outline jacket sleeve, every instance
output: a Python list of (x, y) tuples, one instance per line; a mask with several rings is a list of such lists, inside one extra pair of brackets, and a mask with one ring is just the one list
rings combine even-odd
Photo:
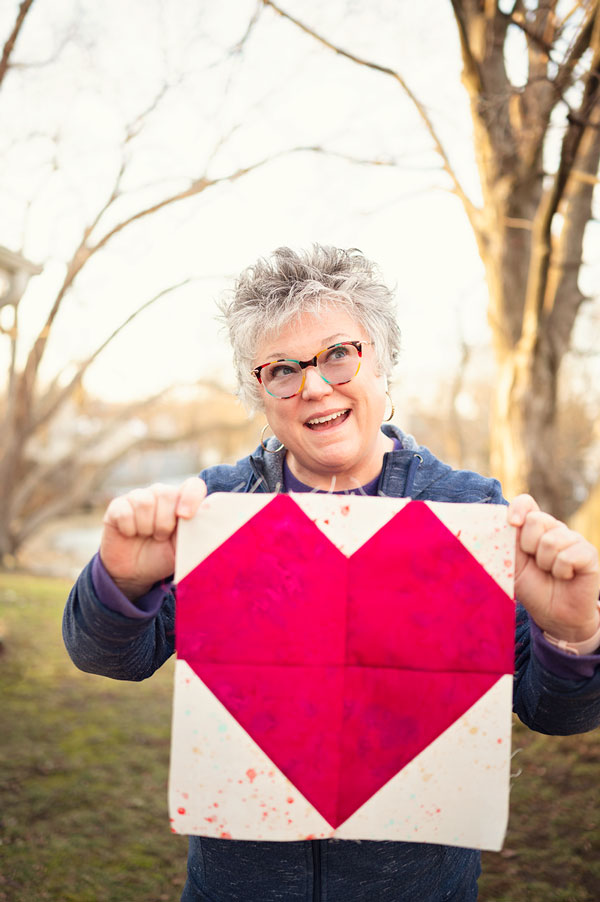
[(524, 608), (517, 604), (514, 693), (514, 710), (525, 725), (538, 732), (555, 735), (567, 735), (589, 731), (600, 725), (600, 655), (590, 656), (591, 662), (589, 666), (581, 669), (580, 678), (574, 670), (571, 678), (551, 672), (536, 655), (529, 625), (529, 618)]
[(83, 671), (123, 680), (140, 681), (152, 675), (174, 651), (174, 621), (175, 599), (172, 591), (165, 592), (165, 598), (156, 616), (129, 618), (103, 605), (96, 594), (89, 564), (82, 572), (70, 593), (63, 617), (63, 636), (66, 648), (74, 664)]

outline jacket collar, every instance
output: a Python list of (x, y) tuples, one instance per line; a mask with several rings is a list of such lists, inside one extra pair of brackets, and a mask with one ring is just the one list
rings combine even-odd
[[(426, 488), (449, 468), (434, 457), (426, 448), (418, 445), (414, 438), (391, 424), (383, 424), (382, 431), (388, 436), (399, 441), (401, 448), (384, 454), (380, 484), (380, 494), (393, 497), (418, 497)], [(260, 446), (250, 457), (250, 464), (253, 475), (245, 491), (278, 492), (283, 491), (283, 464), (285, 449), (275, 452), (267, 452)], [(272, 443), (275, 448), (278, 440), (271, 438), (267, 444)]]

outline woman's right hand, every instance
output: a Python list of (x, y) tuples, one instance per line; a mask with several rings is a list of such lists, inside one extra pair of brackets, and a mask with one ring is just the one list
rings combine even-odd
[(103, 518), (103, 530), (100, 548), (100, 556), (105, 568), (119, 589), (132, 601), (146, 594), (155, 583), (172, 575), (175, 567), (175, 545), (178, 516), (187, 519), (193, 517), (207, 492), (205, 483), (197, 477), (191, 477), (177, 487), (156, 483), (147, 488), (137, 489), (116, 498), (109, 505)]

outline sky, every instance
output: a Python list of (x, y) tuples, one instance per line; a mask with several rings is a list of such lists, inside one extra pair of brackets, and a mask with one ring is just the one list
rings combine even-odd
[[(126, 160), (122, 197), (101, 219), (91, 241), (123, 217), (202, 176), (220, 178), (265, 158), (275, 159), (233, 182), (225, 182), (125, 229), (89, 262), (62, 305), (42, 371), (47, 380), (85, 356), (130, 313), (160, 290), (189, 279), (187, 286), (166, 295), (121, 333), (90, 369), (85, 384), (91, 393), (114, 401), (142, 397), (174, 384), (212, 377), (232, 386), (230, 355), (215, 305), (243, 268), (281, 244), (300, 249), (316, 242), (360, 249), (379, 264), (387, 283), (396, 287), (404, 347), (395, 382), (398, 393), (432, 400), (458, 367), (460, 339), (473, 344), (481, 373), (490, 372), (483, 270), (470, 228), (410, 101), (393, 80), (337, 56), (264, 7), (242, 48), (235, 50), (259, 5), (249, 0), (227, 0), (219, 4), (190, 4), (182, 0), (106, 0), (101, 5), (87, 0), (37, 0), (24, 30), (14, 59), (31, 64), (14, 70), (0, 91), (0, 243), (45, 266), (43, 274), (32, 281), (21, 306), (22, 353), (46, 314), (74, 245), (109, 196), (122, 159)], [(354, 53), (398, 70), (428, 109), (473, 199), (479, 199), (467, 99), (460, 83), (460, 54), (450, 4), (444, 0), (372, 0), (369, 5), (353, 0), (286, 0), (285, 9)], [(0, 38), (8, 32), (17, 3), (7, 2), (0, 11)], [(121, 149), (127, 123), (136, 134)], [(349, 158), (395, 164), (377, 166), (352, 162)], [(289, 150), (318, 145), (329, 153)], [(147, 107), (154, 107), (141, 123), (135, 121)]]

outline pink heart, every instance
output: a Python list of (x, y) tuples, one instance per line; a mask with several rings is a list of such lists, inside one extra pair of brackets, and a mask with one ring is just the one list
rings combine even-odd
[(338, 826), (475, 703), (504, 674), (513, 672), (514, 603), (423, 502), (410, 502), (348, 559), (341, 553), (289, 496), (278, 495), (186, 576), (177, 587), (176, 650), (269, 757), (334, 828)]

